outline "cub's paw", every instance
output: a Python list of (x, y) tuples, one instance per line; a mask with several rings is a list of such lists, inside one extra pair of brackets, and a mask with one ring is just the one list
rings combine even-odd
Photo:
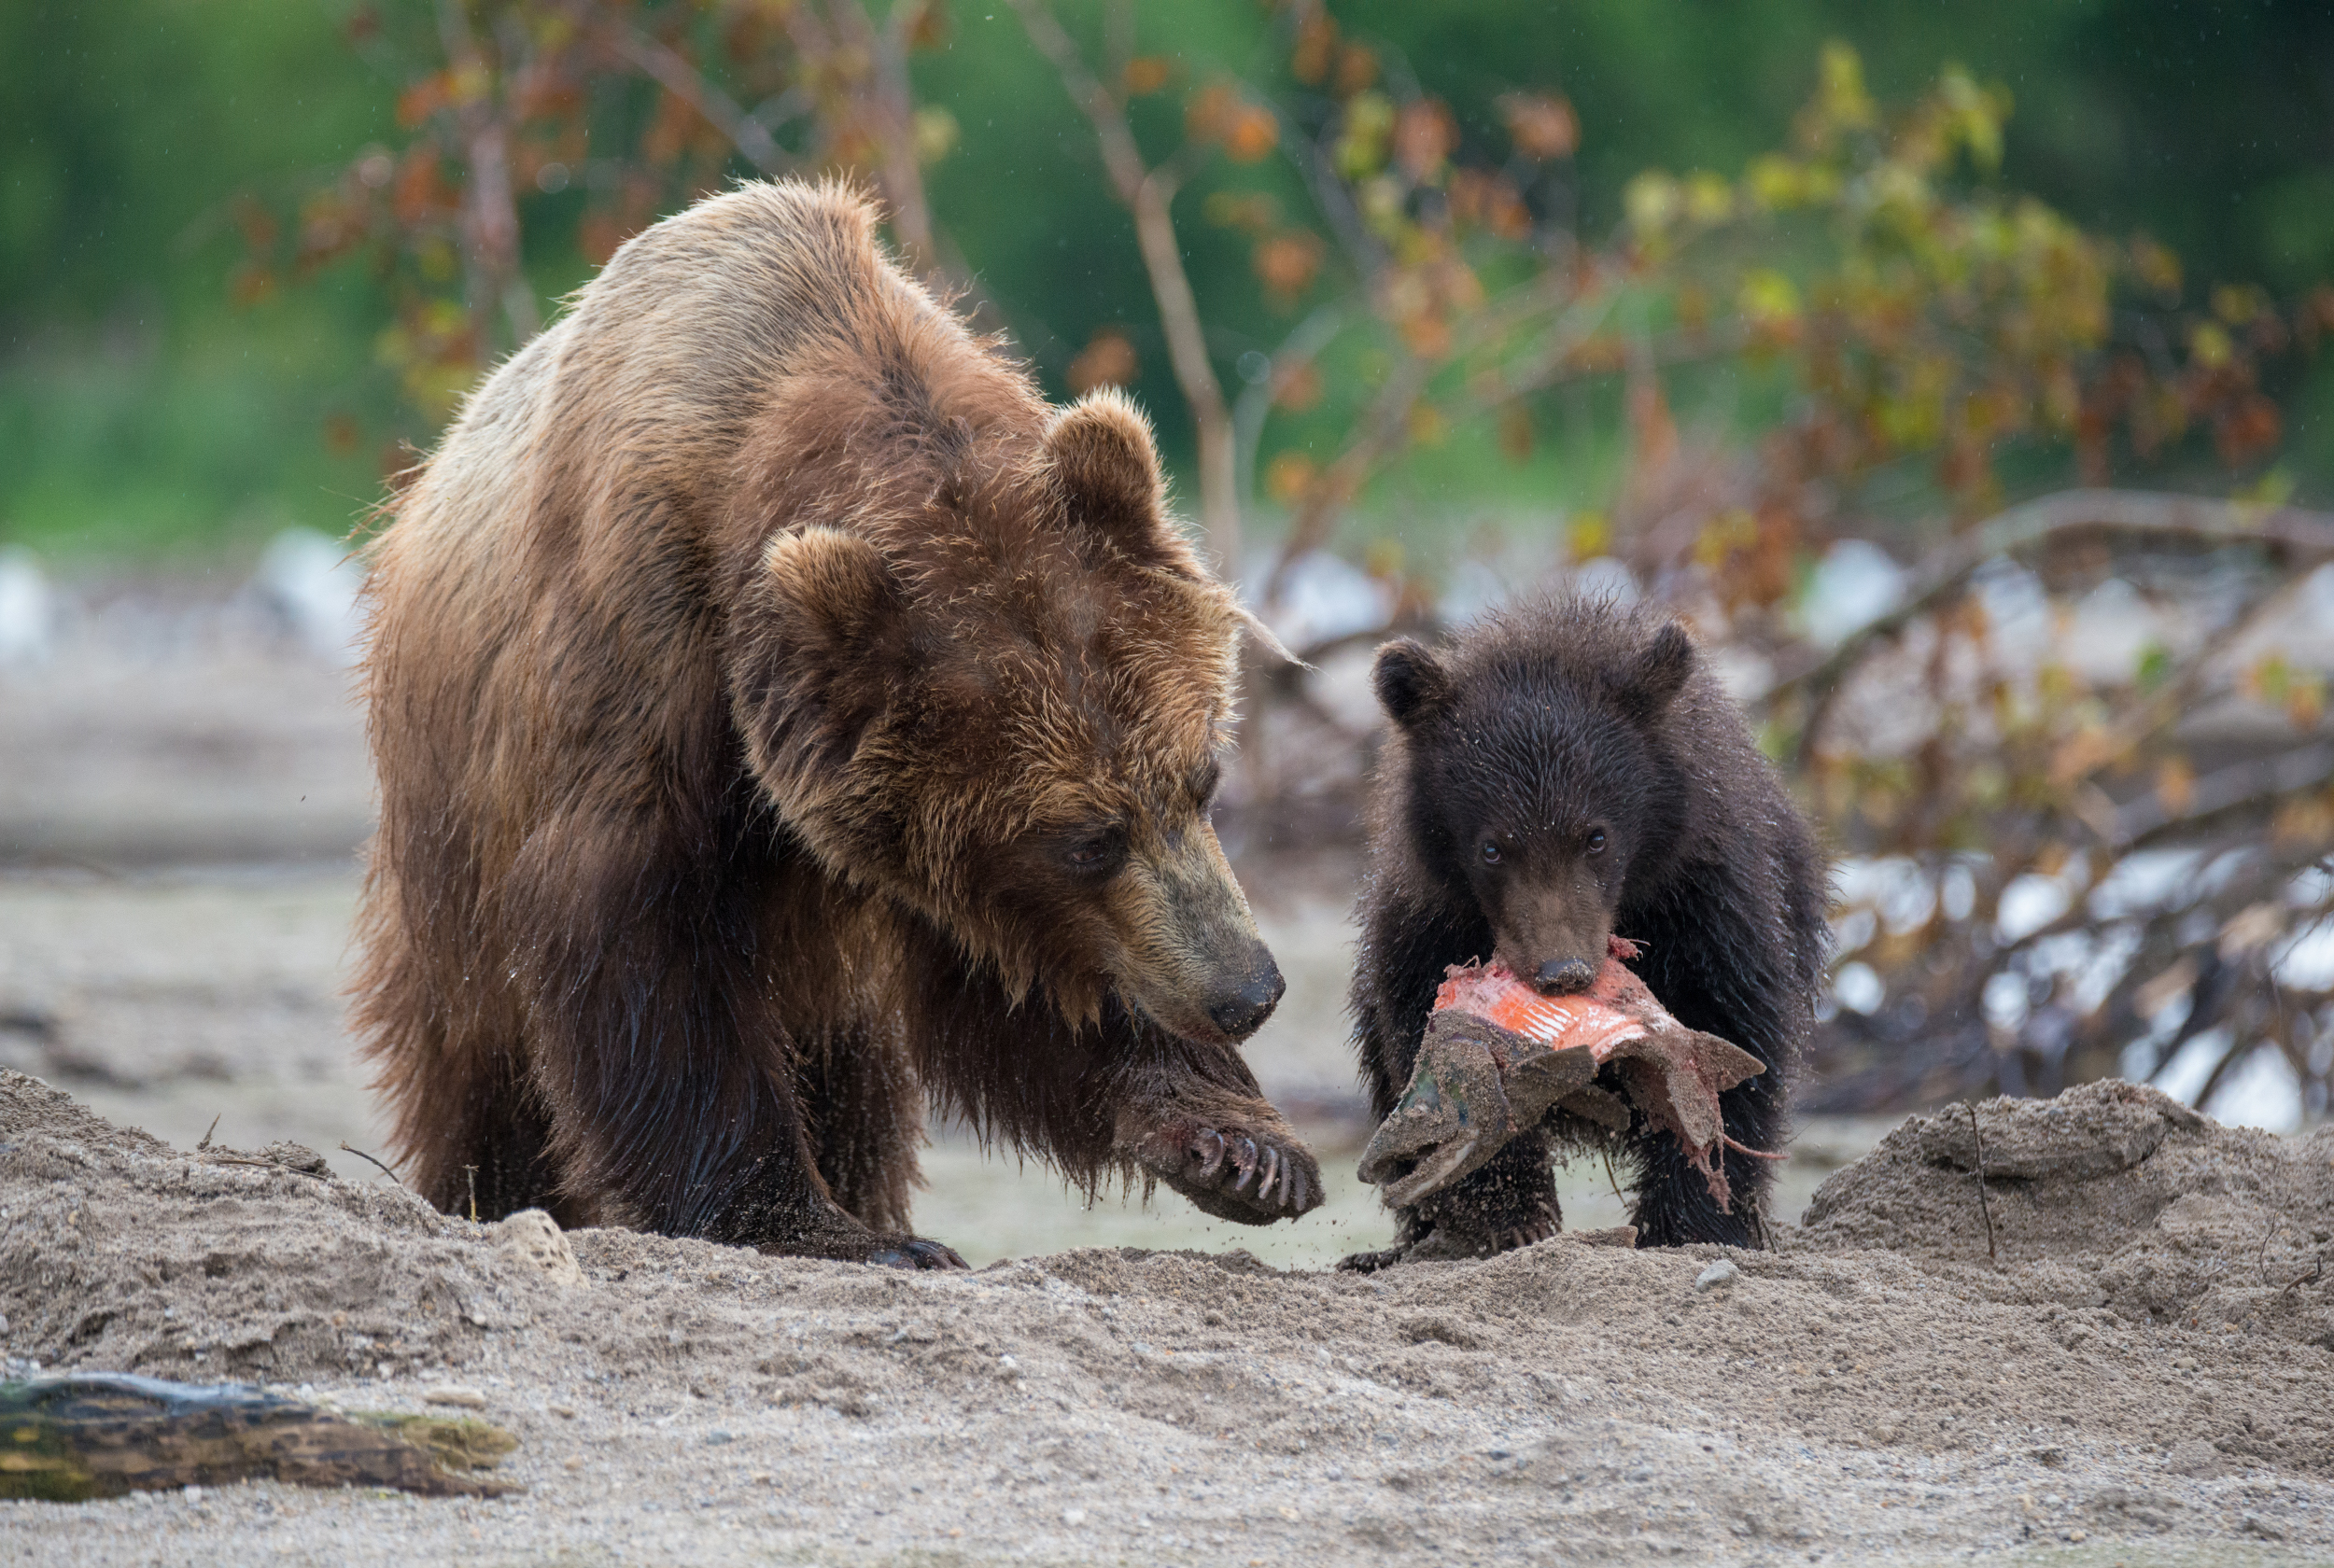
[(1340, 1261), (1338, 1270), (1369, 1274), (1402, 1263), (1482, 1259), (1526, 1247), (1557, 1234), (1562, 1226), (1552, 1206), (1541, 1206), (1505, 1224), (1484, 1226), (1453, 1222), (1448, 1216), (1438, 1218), (1422, 1234), (1406, 1229), (1394, 1248), (1352, 1254)]
[(1299, 1216), (1320, 1205), (1323, 1188), (1315, 1157), (1283, 1128), (1272, 1132), (1187, 1123), (1146, 1140), (1136, 1154), (1140, 1164), (1210, 1216), (1245, 1224), (1264, 1224)]
[(871, 1252), (864, 1261), (871, 1265), (911, 1270), (967, 1269), (968, 1266), (953, 1249), (939, 1241), (911, 1238), (903, 1238)]

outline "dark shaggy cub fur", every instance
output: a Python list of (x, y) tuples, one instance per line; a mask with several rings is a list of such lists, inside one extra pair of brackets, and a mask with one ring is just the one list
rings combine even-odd
[(395, 1109), (410, 1182), (443, 1208), (466, 1201), (471, 1166), (485, 1214), (541, 1203), (567, 1223), (614, 1223), (832, 1257), (933, 1264), (953, 1255), (905, 1235), (926, 1092), (1090, 1186), (1113, 1169), (1158, 1176), (1212, 1212), (1263, 1224), (1317, 1201), (1318, 1173), (1236, 1053), (1282, 988), (1205, 818), (1230, 707), (1242, 614), (1169, 520), (1148, 425), (1115, 393), (1049, 409), (1026, 377), (880, 256), (868, 206), (845, 189), (753, 184), (703, 203), (630, 241), (556, 323), (480, 386), (371, 553), (370, 720), (383, 806), (362, 914), (358, 1018)]
[[(1564, 598), (1485, 619), (1437, 651), (1405, 639), (1381, 649), (1374, 673), (1380, 699), (1393, 721), (1371, 799), (1370, 861), (1357, 916), (1363, 931), (1353, 994), (1360, 1065), (1380, 1119), (1407, 1087), (1426, 1021), (1447, 965), (1494, 959), (1550, 992), (1585, 987), (1616, 933), (1642, 945), (1636, 969), (1681, 1024), (1736, 1042), (1768, 1069), (1721, 1098), (1727, 1134), (1753, 1149), (1779, 1150), (1792, 1066), (1809, 1027), (1826, 948), (1824, 871), (1813, 837), (1684, 631), (1666, 616), (1596, 600)], [(1433, 1235), (1436, 1252), (1495, 1252), (1557, 1229), (1551, 1142), (1596, 1135), (1562, 1116), (1512, 1142), (1489, 1166), (1399, 1217), (1399, 1247), (1347, 1261), (1369, 1267)], [(1623, 1140), (1636, 1170), (1635, 1219), (1643, 1245), (1752, 1239), (1771, 1174), (1767, 1162), (1727, 1153), (1735, 1211), (1722, 1213), (1670, 1138), (1652, 1136), (1639, 1119)]]

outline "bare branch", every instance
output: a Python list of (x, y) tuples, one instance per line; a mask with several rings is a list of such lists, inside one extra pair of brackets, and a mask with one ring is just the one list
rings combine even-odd
[[(913, 96), (907, 70), (908, 34), (921, 14), (922, 7), (908, 0), (894, 5), (885, 26), (878, 29), (861, 0), (827, 0), (826, 9), (837, 41), (865, 58), (871, 77), (870, 90), (859, 95), (855, 105), (879, 150), (879, 175), (894, 233), (915, 272), (928, 274), (936, 264), (937, 249), (914, 137)], [(803, 39), (807, 7), (795, 7), (790, 20), (798, 43)]]
[[(1524, 323), (1561, 303), (1562, 280), (1546, 273), (1540, 279), (1514, 290), (1465, 323), (1463, 333), (1443, 361), (1428, 361), (1414, 356), (1404, 357), (1357, 426), (1348, 442), (1311, 488), (1293, 519), (1268, 581), (1267, 601), (1276, 601), (1294, 560), (1327, 541), (1341, 512), (1405, 435), (1412, 413), (1436, 371), (1522, 329)], [(1500, 381), (1498, 396), (1506, 399), (1552, 385), (1562, 377), (1562, 362), (1609, 317), (1616, 296), (1603, 293), (1591, 301), (1573, 301), (1553, 322), (1551, 342), (1536, 356), (1537, 369)], [(1467, 417), (1483, 412), (1482, 400), (1471, 396)]]
[(792, 170), (795, 161), (778, 146), (768, 130), (682, 57), (660, 42), (587, 5), (570, 4), (566, 12), (578, 26), (597, 32), (616, 55), (685, 103), (724, 135), (745, 159), (765, 174), (777, 175)]
[[(494, 93), (480, 93), (459, 104), (455, 116), (470, 176), (463, 198), (461, 225), (470, 274), (472, 322), (483, 323), (499, 305), (503, 311), (515, 342), (525, 343), (540, 327), (534, 301), (519, 269), (520, 222), (510, 175), (508, 125)], [(450, 63), (485, 70), (464, 7), (451, 0), (442, 0), (439, 16), (442, 42)]]
[(1203, 326), (1180, 253), (1170, 207), (1180, 177), (1175, 165), (1147, 165), (1132, 132), (1121, 97), (1098, 79), (1046, 0), (1011, 0), (1033, 44), (1053, 63), (1069, 94), (1092, 125), (1113, 190), (1133, 217), (1139, 245), (1169, 349), (1171, 364), (1194, 422), (1198, 449), (1202, 525), (1219, 569), (1229, 576), (1240, 568), (1241, 529), (1236, 445), (1227, 403), (1206, 348)]

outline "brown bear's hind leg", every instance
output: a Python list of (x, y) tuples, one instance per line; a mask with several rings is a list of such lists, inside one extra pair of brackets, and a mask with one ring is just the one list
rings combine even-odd
[(462, 1216), (491, 1222), (529, 1207), (547, 1209), (563, 1227), (589, 1222), (559, 1195), (556, 1170), (549, 1150), (550, 1123), (526, 1084), (513, 1079), (505, 1062), (482, 1052), (442, 1051), (422, 1092), (409, 1094), (399, 1085), (399, 1147), (407, 1153), (399, 1174), (405, 1183), (443, 1212)]
[(922, 1092), (895, 1024), (886, 1028), (843, 1029), (805, 1052), (799, 1073), (804, 1105), (820, 1172), (836, 1202), (873, 1231), (907, 1231), (914, 1190), (921, 1183), (918, 1152), (923, 1141)]
[(838, 1205), (821, 1173), (803, 1117), (796, 1062), (770, 977), (798, 963), (828, 961), (825, 954), (769, 952), (757, 913), (781, 867), (749, 852), (678, 854), (671, 842), (734, 846), (747, 835), (679, 835), (656, 823), (597, 818), (550, 825), (534, 835), (509, 882), (505, 904), (519, 928), (547, 933), (522, 967), (538, 1092), (551, 1113), (553, 1150), (568, 1194), (607, 1222), (766, 1251), (924, 1268), (963, 1266), (949, 1248), (898, 1232), (872, 1229)]

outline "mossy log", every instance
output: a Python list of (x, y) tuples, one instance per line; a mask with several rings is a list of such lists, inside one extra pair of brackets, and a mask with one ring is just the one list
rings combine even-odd
[[(447, 1473), (438, 1463), (442, 1455), (458, 1463), (488, 1463), (516, 1444), (509, 1435), (480, 1421), (443, 1422), (433, 1418), (346, 1418), (301, 1401), (240, 1384), (191, 1385), (125, 1374), (78, 1374), (0, 1383), (0, 1498), (68, 1502), (119, 1496), (134, 1491), (267, 1478), (308, 1486), (373, 1486), (433, 1496), (490, 1496), (516, 1489), (510, 1483)], [(460, 1425), (459, 1444), (440, 1443), (434, 1431), (414, 1431), (425, 1447), (404, 1435), (415, 1426)]]

